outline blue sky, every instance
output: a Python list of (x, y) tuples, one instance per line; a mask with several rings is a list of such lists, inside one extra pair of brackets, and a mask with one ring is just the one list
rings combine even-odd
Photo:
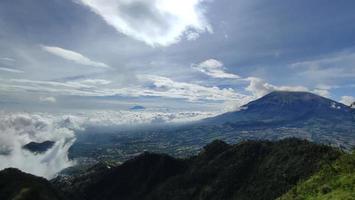
[(102, 109), (124, 110), (134, 105), (142, 105), (149, 108), (180, 110), (213, 111), (228, 111), (275, 90), (310, 91), (346, 103), (355, 101), (355, 2), (350, 0), (333, 1), (329, 0), (295, 1), (272, 0), (268, 1), (257, 0), (251, 1), (243, 0), (62, 0), (1, 0), (0, 8), (0, 108), (5, 109), (25, 111), (50, 111)]

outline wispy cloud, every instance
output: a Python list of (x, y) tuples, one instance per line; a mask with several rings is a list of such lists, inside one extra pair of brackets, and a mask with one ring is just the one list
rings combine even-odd
[(7, 57), (0, 57), (0, 61), (13, 62), (15, 62), (15, 59)]
[(221, 88), (214, 86), (207, 86), (191, 83), (174, 81), (170, 78), (166, 77), (151, 75), (138, 75), (139, 84), (130, 86), (115, 88), (117, 87), (107, 87), (106, 82), (104, 81), (99, 81), (106, 84), (100, 84), (96, 81), (71, 81), (67, 82), (45, 81), (39, 81), (22, 79), (0, 80), (1, 85), (0, 90), (11, 91), (18, 91), (37, 92), (48, 95), (63, 95), (70, 96), (68, 95), (81, 96), (95, 96), (99, 97), (110, 96), (137, 97), (156, 97), (185, 100), (189, 102), (217, 101), (234, 101), (236, 105), (242, 105), (253, 99), (249, 96), (241, 94), (231, 88)]
[(178, 82), (166, 77), (149, 75), (150, 76), (145, 76), (141, 77), (153, 83), (154, 87), (150, 90), (151, 94), (158, 95), (164, 97), (175, 98), (179, 98), (186, 99), (190, 101), (202, 101), (206, 100), (219, 101), (234, 101), (238, 104), (242, 104), (247, 102), (250, 100), (249, 96), (244, 95), (237, 92), (231, 88), (225, 88), (221, 89), (221, 88), (215, 86), (213, 87), (209, 87), (197, 84), (182, 82)]
[(338, 54), (328, 55), (327, 57), (301, 62), (295, 63), (290, 66), (294, 69), (301, 70), (299, 75), (303, 77), (307, 77), (310, 79), (319, 81), (323, 82), (332, 79), (338, 79), (351, 78), (355, 77), (355, 52), (345, 51), (347, 52), (336, 53)]
[(0, 67), (0, 71), (3, 71), (15, 73), (24, 73), (24, 71), (10, 68)]
[(42, 102), (49, 103), (55, 103), (56, 102), (56, 98), (54, 97), (41, 97), (38, 99)]
[(70, 50), (64, 49), (59, 47), (51, 46), (47, 46), (41, 45), (42, 49), (54, 55), (70, 61), (72, 61), (78, 64), (95, 67), (108, 68), (110, 68), (111, 67), (106, 64), (101, 62), (94, 61), (87, 57), (77, 52)]
[(193, 64), (192, 67), (197, 70), (205, 74), (214, 78), (240, 78), (239, 76), (235, 74), (229, 73), (225, 71), (226, 69), (221, 61), (213, 59), (209, 59), (207, 60), (202, 62), (198, 64)]
[[(207, 32), (212, 32), (212, 28), (207, 21), (202, 8), (201, 7), (201, 3), (205, 0), (190, 0), (186, 1), (176, 0), (153, 0), (149, 1), (145, 0), (137, 0), (133, 1), (121, 0), (108, 0), (104, 1), (100, 0), (77, 0), (83, 5), (87, 6), (94, 12), (105, 20), (105, 22), (113, 27), (119, 32), (138, 40), (142, 41), (151, 46), (159, 45), (166, 46), (178, 42), (183, 35), (187, 31), (195, 33), (193, 39), (197, 39), (200, 33)], [(192, 40), (191, 33), (188, 38)]]

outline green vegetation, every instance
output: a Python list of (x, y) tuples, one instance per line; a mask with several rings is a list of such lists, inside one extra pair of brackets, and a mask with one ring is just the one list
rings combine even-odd
[(307, 180), (298, 184), (286, 194), (282, 196), (279, 200), (353, 200), (355, 197), (355, 151), (351, 154), (346, 154), (344, 155), (334, 163), (330, 164), (326, 164), (324, 168)]
[(91, 174), (75, 177), (67, 182), (57, 179), (54, 184), (68, 195), (68, 199), (91, 200), (113, 200), (117, 199), (124, 200), (210, 200), (218, 199), (223, 200), (237, 199), (242, 200), (273, 200), (287, 192), (300, 181), (308, 178), (321, 169), (323, 162), (332, 163), (342, 155), (339, 151), (328, 146), (321, 145), (298, 139), (291, 138), (275, 142), (265, 141), (246, 141), (233, 145), (217, 140), (206, 146), (198, 155), (184, 159), (176, 159), (166, 155), (147, 153), (142, 154), (116, 167), (104, 170), (95, 170)]

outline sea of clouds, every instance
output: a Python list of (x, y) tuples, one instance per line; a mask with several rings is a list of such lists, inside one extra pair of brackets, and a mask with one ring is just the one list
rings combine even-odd
[[(10, 112), (0, 111), (0, 170), (10, 167), (17, 168), (25, 172), (50, 179), (55, 177), (57, 173), (66, 168), (75, 165), (75, 161), (68, 159), (68, 149), (74, 144), (77, 132), (83, 133), (86, 128), (91, 127), (109, 127), (132, 126), (150, 124), (173, 123), (180, 123), (193, 121), (212, 116), (215, 114), (207, 112), (178, 112), (174, 113), (157, 111), (95, 111), (71, 114), (30, 113), (20, 112)], [(31, 142), (43, 142), (45, 141), (51, 141), (55, 142), (54, 146), (42, 154), (36, 154), (24, 149), (23, 146)]]

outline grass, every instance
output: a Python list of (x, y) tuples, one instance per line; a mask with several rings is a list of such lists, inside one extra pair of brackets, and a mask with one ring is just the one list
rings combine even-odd
[(287, 193), (277, 200), (355, 200), (355, 152), (354, 152), (350, 154), (345, 154), (334, 163), (328, 163), (317, 173), (307, 180), (299, 183)]

